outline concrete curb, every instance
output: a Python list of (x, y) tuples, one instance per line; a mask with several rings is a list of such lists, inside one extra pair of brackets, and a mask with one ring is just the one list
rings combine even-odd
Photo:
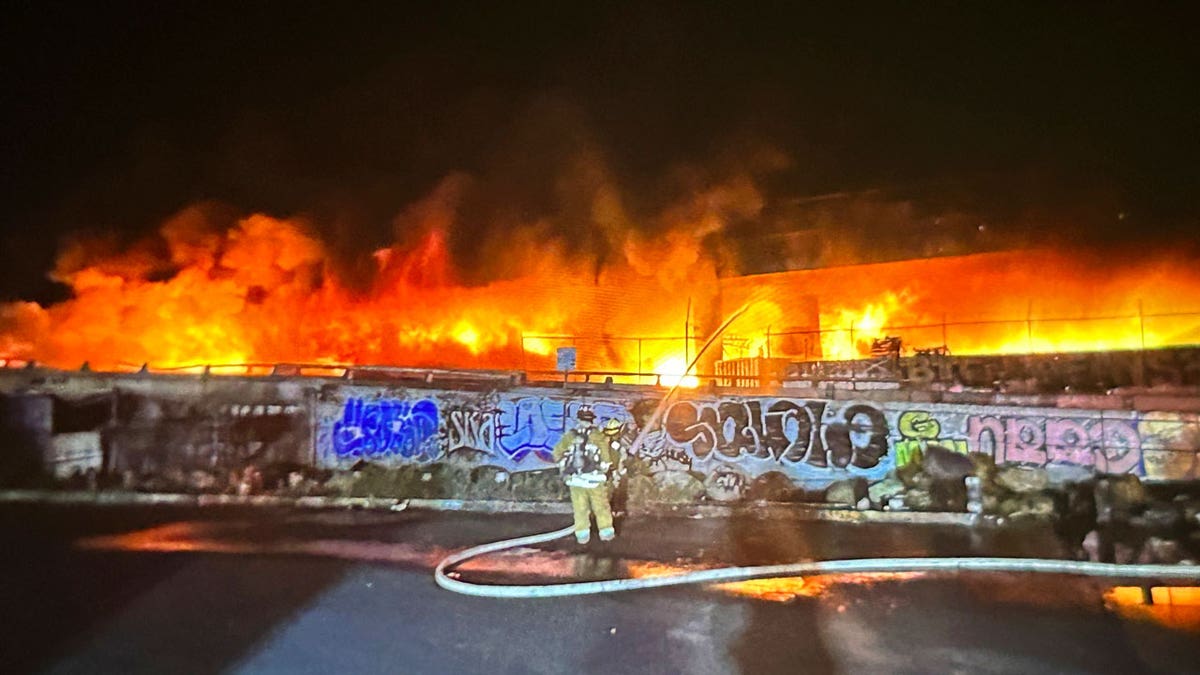
[[(227, 506), (321, 509), (354, 509), (388, 511), (401, 511), (407, 509), (485, 513), (511, 513), (568, 515), (572, 510), (568, 502), (350, 497), (291, 497), (264, 495), (231, 495), (156, 493), (106, 491), (0, 490), (0, 503), (14, 503), (103, 506), (143, 506), (162, 505), (200, 507)], [(764, 502), (748, 502), (735, 505), (711, 504), (656, 504), (629, 508), (630, 515), (641, 516), (676, 517), (695, 519), (743, 517), (851, 523), (976, 526), (989, 527), (1004, 525), (1004, 520), (998, 517), (965, 513), (898, 511), (859, 511), (846, 507)]]
[(668, 515), (698, 519), (707, 518), (751, 517), (765, 519), (787, 519), (852, 523), (871, 522), (893, 524), (976, 526), (994, 526), (1003, 524), (1003, 519), (993, 516), (953, 512), (933, 512), (858, 510), (844, 506), (767, 502), (744, 502), (735, 505), (715, 504), (691, 504), (677, 505), (661, 504), (631, 508), (631, 513), (637, 515)]
[(292, 497), (265, 495), (249, 495), (150, 493), (111, 491), (5, 490), (0, 492), (0, 503), (32, 503), (66, 505), (116, 506), (141, 506), (162, 505), (199, 507), (232, 506), (323, 509), (349, 508), (353, 509), (399, 511), (409, 508), (446, 511), (571, 514), (570, 504), (563, 502), (531, 502), (476, 500), (379, 498), (371, 497)]
[(128, 506), (164, 505), (201, 507), (224, 506), (289, 507), (312, 508), (358, 508), (390, 510), (401, 510), (407, 507), (406, 500), (370, 498), (286, 497), (263, 495), (246, 496), (232, 495), (157, 493), (146, 493), (114, 491), (0, 490), (0, 503), (35, 503), (69, 505)]

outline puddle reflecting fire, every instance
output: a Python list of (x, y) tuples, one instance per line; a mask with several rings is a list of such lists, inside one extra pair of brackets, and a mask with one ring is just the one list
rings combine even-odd
[(1125, 618), (1153, 622), (1167, 627), (1196, 632), (1200, 632), (1200, 587), (1164, 586), (1143, 587), (1135, 586), (1118, 586), (1110, 589), (1103, 594), (1106, 608)]
[[(799, 597), (817, 598), (827, 594), (838, 585), (869, 586), (881, 582), (903, 580), (922, 577), (924, 573), (913, 572), (909, 573), (877, 573), (774, 577), (708, 585), (727, 594), (776, 602), (789, 602)], [(681, 566), (653, 562), (649, 563), (631, 563), (629, 567), (630, 575), (635, 578), (645, 578), (674, 575), (712, 568), (708, 566)]]
[[(325, 539), (282, 539), (270, 541), (249, 537), (235, 524), (200, 521), (176, 522), (120, 534), (91, 537), (75, 542), (79, 548), (98, 550), (246, 554), (310, 555), (368, 562), (387, 562), (432, 567), (451, 551), (421, 543)], [(497, 555), (484, 556), (465, 562), (458, 570), (488, 576), (500, 575), (510, 583), (528, 583), (530, 579), (576, 580), (629, 577), (647, 578), (688, 573), (718, 567), (679, 559), (670, 563), (619, 559), (526, 548)], [(1127, 619), (1149, 621), (1169, 628), (1200, 632), (1200, 586), (1120, 586), (1101, 589), (1091, 586), (1090, 593), (1101, 590), (1105, 609)], [(800, 597), (819, 598), (836, 592), (838, 587), (866, 588), (881, 583), (933, 577), (925, 573), (913, 572), (776, 577), (707, 585), (726, 594), (774, 602), (790, 602)], [(995, 600), (1011, 602), (1021, 598), (1047, 600), (1043, 592), (1030, 593), (1030, 583), (1001, 583), (973, 589)], [(1002, 589), (1012, 589), (1007, 596)]]

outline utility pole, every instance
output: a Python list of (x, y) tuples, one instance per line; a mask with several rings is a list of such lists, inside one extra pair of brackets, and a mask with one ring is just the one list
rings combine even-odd
[[(690, 320), (692, 299), (689, 295), (687, 306), (684, 330), (684, 341), (685, 355), (684, 362), (686, 369), (686, 364), (690, 363)], [(686, 375), (685, 371), (682, 375)]]
[(1027, 316), (1027, 353), (1033, 353), (1032, 330), (1033, 301), (1031, 298), (1028, 303)]

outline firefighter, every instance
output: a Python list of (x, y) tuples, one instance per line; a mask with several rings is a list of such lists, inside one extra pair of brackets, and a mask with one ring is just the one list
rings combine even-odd
[(610, 501), (610, 476), (620, 477), (621, 452), (619, 436), (622, 424), (619, 420), (609, 419), (602, 430), (595, 425), (596, 416), (588, 405), (578, 410), (576, 425), (564, 434), (553, 450), (553, 456), (561, 471), (564, 481), (568, 485), (572, 504), (576, 539), (581, 545), (590, 542), (591, 518), (594, 514), (600, 540), (609, 541), (615, 537)]

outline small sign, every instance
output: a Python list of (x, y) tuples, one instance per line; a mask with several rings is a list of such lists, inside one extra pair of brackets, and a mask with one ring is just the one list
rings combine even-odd
[(575, 347), (559, 347), (557, 350), (557, 370), (567, 372), (575, 370), (576, 366), (576, 356), (577, 352)]

